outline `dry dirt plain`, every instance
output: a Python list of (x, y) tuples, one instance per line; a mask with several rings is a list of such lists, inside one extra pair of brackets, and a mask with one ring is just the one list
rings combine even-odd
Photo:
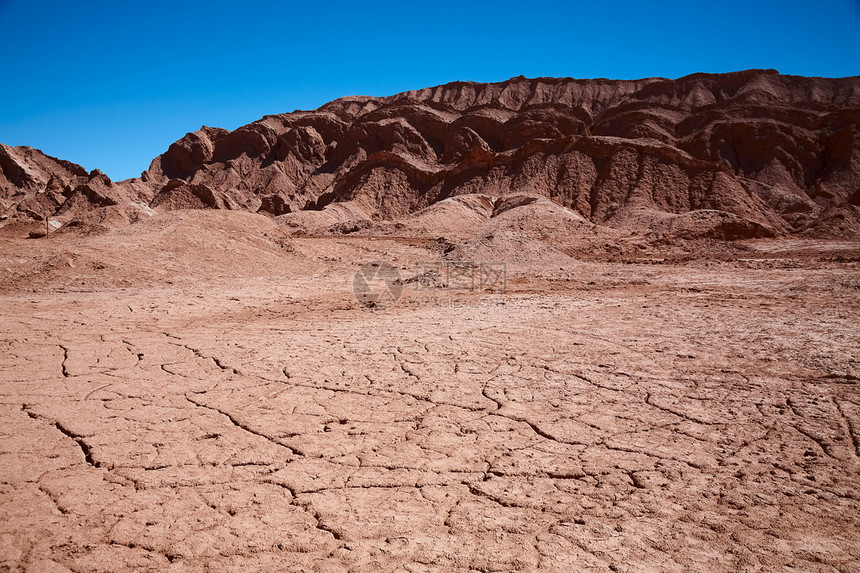
[(860, 279), (857, 244), (819, 244), (801, 241), (750, 243), (747, 256), (628, 262), (572, 259), (561, 265), (508, 265), (507, 292), (458, 292), (458, 307), (444, 287), (433, 291), (441, 301), (418, 304), (416, 283), (406, 284), (400, 304), (390, 310), (363, 310), (352, 297), (353, 274), (361, 261), (390, 261), (408, 277), (413, 264), (433, 255), (420, 241), (339, 237), (277, 239), (275, 226), (255, 228), (251, 239), (245, 219), (199, 236), (185, 228), (180, 241), (169, 227), (150, 227), (145, 249), (141, 233), (42, 240), (0, 239), (0, 568), (11, 571), (636, 571), (860, 571)]

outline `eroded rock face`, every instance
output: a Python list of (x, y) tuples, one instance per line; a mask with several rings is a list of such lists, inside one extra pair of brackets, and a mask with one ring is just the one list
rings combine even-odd
[[(600, 225), (644, 231), (660, 213), (679, 215), (701, 210), (722, 212), (738, 231), (717, 234), (744, 237), (801, 233), (832, 236), (860, 236), (857, 193), (860, 186), (860, 78), (825, 79), (780, 75), (771, 69), (722, 74), (696, 74), (676, 80), (655, 78), (632, 81), (516, 78), (496, 84), (461, 82), (384, 97), (344, 97), (312, 111), (269, 116), (231, 132), (208, 127), (186, 135), (155, 160), (141, 178), (118, 184), (130, 196), (166, 210), (194, 206), (248, 210), (281, 217), (349, 201), (376, 219), (397, 219), (452, 196), (466, 194), (501, 196), (524, 193), (545, 196)], [(39, 179), (4, 147), (1, 181), (5, 190), (47, 188), (52, 170)], [(61, 181), (72, 176), (71, 166), (56, 165)], [(63, 207), (55, 192), (47, 206)]]
[(44, 221), (44, 217), (51, 217), (62, 223), (95, 224), (101, 228), (108, 228), (123, 224), (135, 219), (136, 206), (145, 206), (152, 198), (151, 186), (140, 180), (132, 180), (116, 184), (102, 171), (96, 169), (89, 173), (79, 165), (49, 156), (38, 150), (27, 147), (11, 147), (0, 144), (0, 214), (6, 224), (24, 224)]
[(480, 193), (496, 196), (521, 193), (542, 194), (599, 224), (622, 227), (643, 219), (628, 212), (639, 209), (678, 214), (701, 210), (724, 211), (726, 220), (737, 219), (722, 236), (762, 236), (801, 232), (834, 235), (856, 235), (860, 229), (855, 196), (860, 180), (857, 127), (860, 116), (860, 80), (782, 76), (773, 71), (754, 70), (722, 75), (697, 74), (676, 80), (652, 79), (629, 81), (515, 78), (498, 84), (456, 83), (380, 98), (346, 96), (315, 111), (269, 116), (229, 134), (207, 130), (188, 135), (152, 164), (154, 173), (176, 163), (176, 147), (186, 148), (194, 141), (212, 141), (213, 155), (200, 154), (177, 175), (222, 193), (238, 192), (237, 203), (276, 215), (356, 200), (378, 218), (398, 218), (453, 195)]
[(85, 168), (70, 162), (54, 158), (32, 148), (26, 147), (12, 147), (0, 144), (0, 214), (9, 218), (39, 219), (54, 213), (78, 185), (85, 184), (90, 180)]
[(204, 126), (199, 131), (190, 133), (178, 141), (172, 144), (166, 152), (154, 160), (148, 172), (151, 177), (156, 178), (164, 177), (171, 178), (186, 178), (192, 175), (199, 165), (212, 161), (214, 150), (214, 139), (228, 134), (229, 131), (218, 128), (212, 128)]

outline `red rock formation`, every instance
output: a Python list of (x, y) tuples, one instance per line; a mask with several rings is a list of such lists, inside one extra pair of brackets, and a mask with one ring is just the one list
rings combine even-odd
[[(269, 116), (231, 132), (205, 127), (178, 140), (139, 179), (119, 184), (129, 196), (142, 196), (161, 209), (197, 207), (241, 209), (291, 217), (304, 210), (321, 210), (332, 204), (349, 203), (370, 218), (393, 220), (455, 195), (542, 195), (602, 225), (643, 230), (670, 215), (703, 211), (695, 220), (722, 220), (714, 234), (730, 238), (800, 233), (834, 236), (860, 236), (860, 77), (833, 79), (783, 76), (774, 71), (753, 70), (726, 74), (696, 74), (676, 80), (654, 78), (634, 81), (515, 78), (495, 85), (461, 82), (384, 97), (344, 97), (313, 111)], [(8, 160), (1, 165), (8, 186), (47, 186), (47, 180), (30, 184)], [(102, 204), (81, 190), (95, 205)]]
[(47, 215), (64, 223), (75, 221), (109, 227), (135, 220), (141, 213), (148, 210), (147, 204), (152, 197), (152, 187), (137, 179), (117, 184), (111, 181), (107, 175), (96, 169), (89, 173), (79, 165), (51, 157), (38, 150), (27, 147), (11, 147), (0, 144), (0, 215), (3, 223), (42, 221)]
[(41, 151), (27, 147), (12, 147), (0, 144), (0, 215), (14, 218), (18, 217), (40, 219), (47, 215), (52, 215), (65, 201), (75, 187), (88, 181), (88, 174), (81, 166), (45, 155)]
[(148, 176), (152, 182), (167, 184), (166, 177), (179, 177), (209, 189), (237, 207), (279, 215), (345, 201), (358, 201), (373, 217), (396, 218), (453, 195), (471, 193), (498, 195), (527, 193), (544, 195), (600, 224), (624, 226), (643, 217), (631, 217), (631, 210), (678, 214), (700, 210), (716, 210), (739, 218), (738, 234), (769, 235), (805, 231), (824, 235), (856, 235), (860, 231), (856, 195), (860, 180), (857, 132), (860, 119), (860, 78), (830, 79), (782, 76), (772, 71), (750, 71), (719, 75), (697, 74), (676, 80), (652, 79), (629, 81), (516, 78), (499, 84), (457, 83), (400, 94), (388, 98), (346, 97), (313, 111), (271, 116), (230, 133), (207, 128), (185, 137), (154, 161)]

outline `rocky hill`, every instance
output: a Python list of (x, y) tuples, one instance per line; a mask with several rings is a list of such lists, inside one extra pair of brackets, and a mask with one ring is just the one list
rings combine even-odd
[(0, 209), (10, 220), (54, 214), (67, 222), (85, 221), (103, 224), (131, 220), (148, 209), (215, 208), (266, 213), (289, 225), (312, 228), (314, 223), (387, 221), (401, 219), (460, 195), (478, 196), (492, 204), (511, 195), (540, 196), (566, 208), (593, 224), (638, 232), (672, 228), (675, 220), (707, 222), (696, 229), (723, 238), (803, 234), (821, 236), (860, 237), (860, 77), (833, 79), (786, 76), (767, 69), (725, 74), (696, 74), (675, 80), (655, 78), (634, 81), (518, 78), (491, 84), (458, 82), (381, 98), (355, 96), (338, 99), (315, 110), (268, 116), (234, 131), (204, 127), (172, 144), (139, 178), (118, 183), (28, 148), (0, 147)]

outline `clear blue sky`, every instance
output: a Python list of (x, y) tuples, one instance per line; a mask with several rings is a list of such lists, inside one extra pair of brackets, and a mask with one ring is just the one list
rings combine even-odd
[(721, 72), (752, 68), (777, 68), (781, 73), (838, 77), (860, 74), (860, 0), (731, 0), (720, 2), (572, 1), (478, 2), (439, 0), (434, 2), (332, 1), (317, 4), (252, 0), (239, 3), (163, 1), (135, 2), (0, 0), (0, 143), (29, 145), (92, 169), (99, 167), (115, 180), (136, 176), (175, 140), (205, 124), (232, 129), (266, 115), (313, 108), (344, 94), (385, 95), (457, 80), (501, 81), (516, 75), (629, 78), (658, 76), (674, 78), (695, 72)]

